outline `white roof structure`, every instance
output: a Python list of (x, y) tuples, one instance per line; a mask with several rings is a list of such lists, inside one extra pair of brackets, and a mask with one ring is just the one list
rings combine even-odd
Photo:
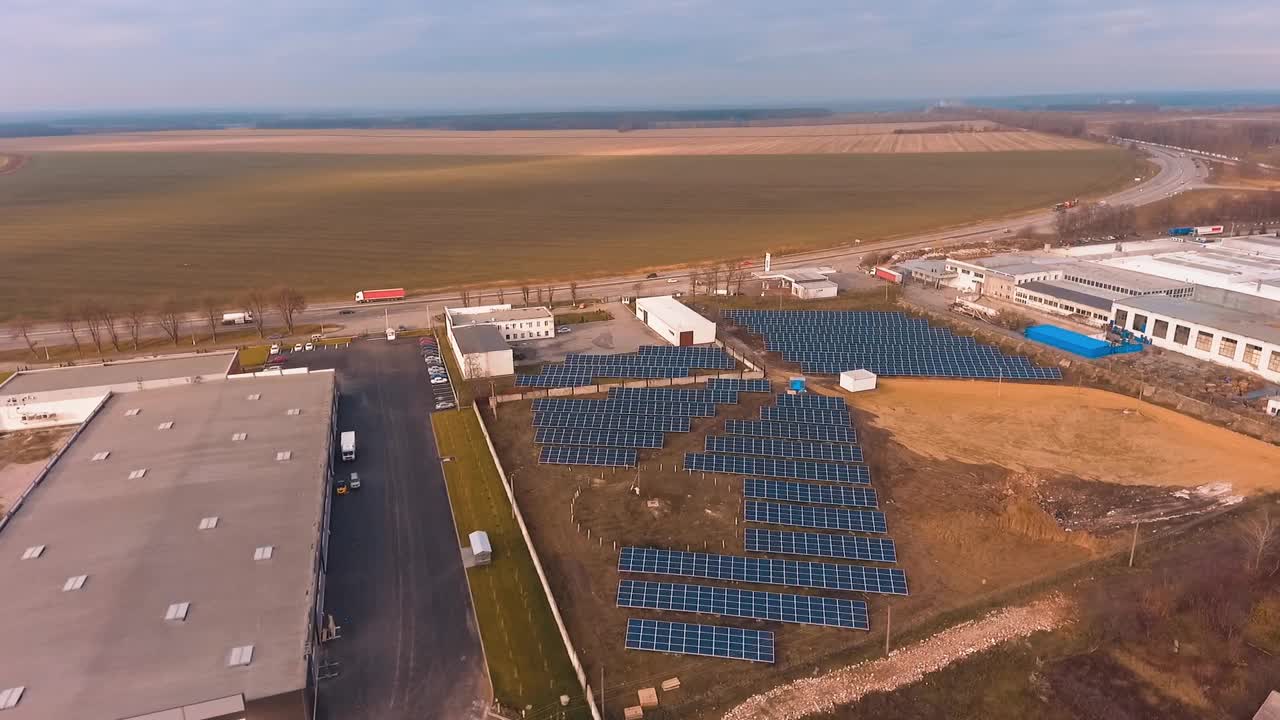
[(463, 327), (476, 325), (495, 324), (533, 320), (554, 319), (554, 314), (547, 307), (536, 307), (514, 308), (509, 304), (498, 305), (482, 306), (471, 308), (448, 308), (446, 312), (453, 327)]
[(228, 351), (181, 355), (18, 372), (0, 386), (0, 396), (89, 388), (112, 388), (117, 392), (136, 389), (137, 385), (199, 377), (207, 380), (217, 376), (226, 377), (236, 357), (236, 350)]

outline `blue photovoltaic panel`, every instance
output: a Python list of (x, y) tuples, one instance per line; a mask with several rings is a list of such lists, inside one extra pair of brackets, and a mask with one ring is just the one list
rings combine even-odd
[(702, 369), (719, 369), (730, 370), (735, 368), (735, 363), (732, 357), (719, 347), (700, 346), (640, 346), (639, 351), (640, 357), (651, 358), (660, 358), (665, 361)]
[(712, 378), (707, 381), (707, 388), (712, 389), (720, 389), (744, 392), (766, 393), (771, 392), (771, 385), (767, 379)]
[(688, 417), (666, 416), (618, 415), (600, 413), (583, 413), (548, 412), (534, 414), (533, 427), (561, 427), (672, 432), (689, 432), (691, 425)]
[(807, 459), (858, 463), (863, 461), (863, 454), (861, 448), (847, 444), (824, 443), (732, 435), (728, 436), (706, 436), (704, 451), (796, 459)]
[(738, 396), (737, 391), (700, 389), (640, 388), (627, 388), (615, 387), (610, 389), (608, 396), (610, 400), (634, 400), (664, 402), (708, 403), (721, 404), (738, 404)]
[(804, 408), (782, 407), (762, 407), (760, 414), (762, 420), (841, 426), (848, 426), (850, 422), (850, 417), (847, 411), (830, 411)]
[(534, 412), (608, 413), (636, 415), (667, 415), (693, 417), (714, 417), (716, 412), (713, 404), (709, 402), (667, 402), (626, 399), (588, 399), (541, 398), (533, 400), (532, 407)]
[(744, 660), (768, 663), (774, 663), (774, 636), (772, 632), (719, 626), (629, 618), (625, 645), (627, 649)]
[(544, 446), (540, 450), (539, 464), (579, 465), (609, 467), (635, 467), (637, 459), (637, 450), (624, 448)]
[(622, 579), (618, 586), (617, 607), (697, 613), (793, 623), (868, 630), (869, 626), (868, 608), (864, 601), (675, 583)]
[(725, 555), (628, 546), (620, 552), (619, 567), (621, 572), (680, 576), (763, 584), (901, 595), (908, 595), (905, 572), (900, 569), (794, 560)]
[(749, 498), (853, 507), (874, 508), (878, 506), (878, 498), (875, 490), (867, 487), (842, 485), (818, 484), (748, 478), (744, 478), (744, 497)]
[(871, 483), (869, 469), (863, 465), (836, 464), (802, 460), (795, 460), (701, 453), (685, 453), (683, 470), (791, 479), (824, 481), (866, 485)]
[(874, 510), (857, 510), (796, 505), (754, 500), (746, 500), (744, 517), (746, 521), (750, 522), (811, 528), (883, 534), (887, 532), (885, 517), (882, 512)]
[(541, 444), (570, 445), (581, 445), (603, 447), (662, 448), (664, 444), (664, 434), (660, 432), (543, 427), (536, 430), (534, 443)]
[(831, 442), (856, 443), (856, 433), (851, 426), (816, 425), (756, 420), (746, 420), (726, 419), (725, 432), (731, 435), (737, 435)]
[(843, 398), (825, 396), (808, 393), (794, 395), (782, 394), (776, 394), (776, 404), (780, 407), (800, 407), (829, 410), (846, 410), (847, 406)]
[(886, 538), (826, 534), (810, 532), (778, 530), (749, 527), (744, 530), (745, 549), (751, 552), (774, 553), (889, 563), (897, 563), (896, 548), (893, 540)]
[(591, 376), (583, 375), (518, 375), (516, 382), (517, 387), (540, 387), (544, 388), (559, 387), (575, 387), (593, 384)]

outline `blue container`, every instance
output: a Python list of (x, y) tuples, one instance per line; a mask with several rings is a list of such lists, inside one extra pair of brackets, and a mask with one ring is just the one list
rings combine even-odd
[(806, 379), (803, 377), (793, 377), (790, 381), (790, 390), (794, 393), (802, 393), (806, 392)]
[(1039, 325), (1028, 328), (1025, 332), (1025, 337), (1087, 358), (1099, 358), (1104, 357), (1112, 353), (1112, 347), (1110, 343), (1052, 325)]
[(1168, 235), (1173, 236), (1189, 236), (1194, 234), (1195, 228), (1193, 227), (1179, 227), (1177, 228), (1172, 228), (1168, 231)]

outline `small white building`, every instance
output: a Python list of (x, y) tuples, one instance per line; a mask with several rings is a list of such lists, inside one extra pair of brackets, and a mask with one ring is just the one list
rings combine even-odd
[(671, 296), (637, 298), (635, 305), (637, 317), (670, 344), (680, 346), (694, 345), (714, 342), (716, 335), (716, 326), (714, 322), (700, 315)]
[(510, 375), (514, 373), (514, 358), (512, 350), (504, 338), (498, 326), (485, 324), (449, 328), (449, 334), (455, 359), (465, 379), (472, 379)]
[(461, 308), (446, 308), (446, 320), (450, 327), (462, 327), (478, 325), (493, 325), (500, 331), (505, 341), (512, 342), (527, 340), (551, 338), (555, 336), (554, 314), (549, 308), (543, 307), (512, 308), (510, 304), (493, 305)]
[(877, 375), (865, 369), (856, 369), (842, 372), (840, 376), (840, 387), (845, 390), (851, 392), (859, 392), (863, 391), (874, 390), (877, 382)]
[(812, 267), (810, 268), (796, 268), (774, 271), (754, 272), (755, 277), (763, 281), (765, 291), (772, 286), (789, 288), (793, 296), (802, 299), (817, 299), (837, 296), (838, 286), (828, 279), (828, 275), (834, 273), (834, 269), (829, 267)]
[(468, 535), (471, 550), (476, 564), (486, 564), (491, 561), (492, 549), (487, 533), (484, 531), (477, 530), (472, 532)]

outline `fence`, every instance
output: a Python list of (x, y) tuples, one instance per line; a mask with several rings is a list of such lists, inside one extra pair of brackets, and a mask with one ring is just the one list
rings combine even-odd
[(526, 545), (571, 662), (584, 693), (594, 720), (602, 720), (601, 713), (595, 702), (592, 690), (587, 681), (585, 672), (575, 648), (570, 638), (555, 598), (508, 478), (493, 444), (483, 417), (480, 412), (478, 406), (473, 405), (472, 409), (476, 416), (487, 446), (499, 475), (506, 495), (511, 505), (516, 522)]

